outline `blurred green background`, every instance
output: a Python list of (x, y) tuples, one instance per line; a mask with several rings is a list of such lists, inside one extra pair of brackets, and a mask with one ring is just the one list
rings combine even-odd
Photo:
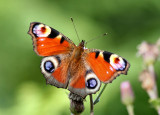
[[(108, 85), (99, 102), (94, 109), (96, 115), (115, 115), (119, 114), (124, 115), (128, 114), (125, 107), (121, 102), (120, 97), (120, 84), (122, 81), (129, 80), (133, 88), (135, 95), (134, 111), (136, 115), (157, 115), (156, 111), (151, 106), (148, 102), (148, 95), (141, 87), (141, 85), (138, 79), (139, 74), (142, 70), (143, 66), (142, 59), (136, 57), (137, 49), (137, 45), (144, 41), (144, 40), (152, 43), (156, 42), (160, 35), (160, 0), (111, 0), (70, 0), (0, 0), (0, 51), (1, 55), (0, 58), (1, 62), (0, 71), (0, 115), (69, 115), (70, 113), (69, 106), (68, 91), (63, 89), (59, 89), (45, 84), (45, 80), (40, 70), (40, 64), (42, 57), (37, 56), (33, 50), (31, 36), (27, 35), (30, 23), (36, 21), (44, 23), (58, 30), (75, 42), (75, 44), (78, 44), (78, 40), (72, 24), (69, 17), (73, 17), (80, 39), (88, 40), (94, 37), (107, 32), (109, 34), (101, 39), (97, 39), (91, 42), (86, 46), (89, 48), (93, 48), (100, 49), (115, 53), (127, 59), (131, 65), (127, 76), (122, 75), (112, 82), (114, 83)], [(83, 115), (89, 114), (89, 100), (87, 96), (85, 103), (85, 110)], [(160, 62), (157, 62), (155, 66), (155, 70), (158, 76), (160, 76), (159, 66)], [(159, 85), (160, 87), (160, 80), (158, 79), (157, 81)], [(97, 92), (94, 97), (98, 94)]]

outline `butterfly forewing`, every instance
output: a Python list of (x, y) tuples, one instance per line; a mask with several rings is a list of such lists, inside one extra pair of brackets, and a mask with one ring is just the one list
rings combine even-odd
[(56, 30), (44, 24), (38, 22), (34, 22), (30, 24), (30, 28), (28, 33), (32, 36), (33, 42), (34, 51), (39, 55), (42, 56), (48, 56), (62, 54), (66, 53), (70, 53), (73, 49), (75, 46), (73, 42), (65, 36)]
[(112, 82), (112, 80), (116, 78), (119, 74), (127, 74), (128, 69), (130, 65), (125, 59), (115, 54), (109, 52), (98, 50), (90, 50), (87, 56), (86, 55), (86, 60), (89, 65), (92, 69), (95, 74), (97, 75), (101, 82), (107, 83)]

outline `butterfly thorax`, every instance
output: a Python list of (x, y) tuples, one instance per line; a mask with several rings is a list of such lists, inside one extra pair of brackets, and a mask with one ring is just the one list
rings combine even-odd
[(77, 70), (80, 69), (82, 67), (82, 63), (81, 63), (83, 52), (84, 54), (84, 42), (83, 39), (81, 43), (80, 41), (80, 43), (77, 47), (76, 45), (71, 55), (70, 61), (69, 68), (70, 77), (75, 76), (77, 73), (78, 75)]
[(81, 56), (84, 51), (84, 42), (85, 44), (84, 40), (82, 40), (79, 45), (75, 47), (72, 54), (71, 61), (78, 62), (81, 58)]

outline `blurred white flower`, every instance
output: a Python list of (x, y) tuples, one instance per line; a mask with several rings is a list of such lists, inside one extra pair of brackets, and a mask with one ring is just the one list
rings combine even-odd
[(159, 49), (160, 43), (160, 39), (156, 42), (158, 43), (152, 44), (148, 43), (144, 41), (144, 42), (141, 43), (138, 47), (138, 55), (143, 57), (145, 64), (150, 65), (148, 64), (153, 64), (156, 60), (158, 57), (160, 53)]
[(149, 72), (150, 71), (145, 70), (143, 71), (142, 71), (139, 77), (139, 79), (142, 84), (142, 88), (148, 91), (148, 90), (152, 90), (155, 84), (154, 80), (152, 76)]

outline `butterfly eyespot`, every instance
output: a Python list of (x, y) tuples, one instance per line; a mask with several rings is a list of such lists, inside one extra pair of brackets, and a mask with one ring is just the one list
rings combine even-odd
[(48, 37), (49, 36), (51, 32), (51, 28), (48, 26), (42, 24), (38, 24), (34, 26), (33, 29), (33, 33), (38, 37)]
[(86, 86), (90, 89), (94, 89), (97, 85), (97, 80), (95, 78), (91, 78), (87, 80)]
[(86, 73), (86, 77), (85, 75), (86, 79), (85, 82), (86, 80), (86, 87), (88, 92), (93, 93), (98, 90), (99, 90), (101, 84), (99, 79), (98, 78), (92, 70), (88, 70)]
[(125, 66), (125, 62), (122, 58), (115, 54), (112, 54), (110, 57), (110, 63), (113, 67), (114, 69), (119, 70), (121, 71), (125, 69), (126, 65)]
[(52, 73), (55, 69), (55, 68), (54, 64), (50, 61), (46, 61), (44, 64), (44, 68), (47, 72)]
[(120, 60), (119, 58), (115, 58), (114, 61), (114, 63), (118, 64)]
[(41, 63), (41, 67), (42, 73), (45, 73), (49, 75), (49, 74), (54, 72), (57, 68), (58, 66), (61, 62), (60, 57), (56, 56), (50, 56), (52, 57), (47, 57), (43, 58), (43, 59)]
[(45, 27), (41, 27), (41, 32), (44, 33), (46, 32), (46, 28)]

